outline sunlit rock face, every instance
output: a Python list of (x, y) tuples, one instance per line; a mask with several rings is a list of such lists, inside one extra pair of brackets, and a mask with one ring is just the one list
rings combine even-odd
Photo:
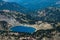
[(12, 23), (13, 25), (15, 20), (7, 17), (3, 15), (0, 15), (0, 21), (5, 21), (12, 25)]
[(47, 23), (43, 23), (39, 25), (40, 29), (52, 29), (53, 28), (51, 24)]
[(32, 25), (35, 29), (36, 27), (36, 30), (41, 30), (41, 29), (45, 30), (48, 29), (52, 29), (54, 27), (52, 25), (46, 22), (42, 22), (44, 23), (40, 23), (38, 26), (38, 24)]
[[(15, 20), (15, 18), (13, 18), (11, 14), (12, 12), (8, 10), (0, 10), (0, 21), (6, 21), (7, 23), (11, 25), (14, 26), (14, 25), (17, 25), (19, 23)], [(15, 23), (16, 22), (16, 23)], [(17, 23), (17, 24), (16, 23)]]

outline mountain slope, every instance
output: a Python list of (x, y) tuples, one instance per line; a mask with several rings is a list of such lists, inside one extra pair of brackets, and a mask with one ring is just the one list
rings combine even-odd
[[(59, 18), (60, 18), (60, 9), (59, 8), (49, 7), (42, 10), (38, 10), (37, 15), (34, 14), (32, 15), (32, 14), (29, 15), (29, 14), (24, 14), (19, 12), (11, 11), (10, 10), (0, 10), (0, 16), (2, 17), (2, 19), (4, 19), (4, 17), (6, 17), (5, 20), (10, 20), (10, 21), (6, 21), (15, 26), (15, 25), (21, 25), (21, 24), (29, 27), (30, 26), (36, 28), (38, 31), (39, 29), (48, 29), (49, 28), (50, 29), (50, 27), (52, 27), (51, 23), (54, 23), (54, 25), (56, 24), (56, 25), (60, 23), (60, 19)], [(3, 15), (4, 17), (1, 16)], [(48, 28), (47, 26), (49, 26)], [(0, 19), (1, 20), (1, 18)], [(56, 24), (56, 23), (58, 23)], [(6, 18), (7, 18), (7, 19)], [(43, 26), (43, 27), (42, 27)], [(55, 27), (55, 26), (54, 26)], [(47, 27), (47, 28), (46, 27)]]
[[(15, 13), (13, 10), (11, 14), (11, 10), (8, 14), (4, 13), (4, 14), (8, 16), (9, 14), (10, 16), (8, 17), (13, 17), (14, 18), (21, 23), (25, 23), (29, 24), (27, 23), (31, 24), (29, 23), (34, 24), (36, 23), (34, 22), (40, 21), (53, 22), (60, 22), (60, 18), (59, 20), (60, 16), (60, 9), (59, 8), (50, 7), (46, 8), (42, 10), (38, 10), (36, 14), (29, 14), (31, 15), (27, 14), (24, 14), (19, 12)], [(5, 9), (5, 11), (6, 11), (6, 10)], [(13, 13), (13, 14), (12, 15), (12, 13)], [(23, 22), (23, 21), (24, 21), (25, 22)]]
[(53, 7), (50, 7), (46, 8), (42, 10), (38, 11), (38, 15), (41, 19), (42, 18), (43, 21), (47, 21), (48, 23), (48, 21), (55, 22), (60, 22), (60, 18), (59, 20), (60, 16), (60, 8)]

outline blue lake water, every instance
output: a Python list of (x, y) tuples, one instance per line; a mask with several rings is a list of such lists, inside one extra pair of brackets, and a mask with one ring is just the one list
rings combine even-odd
[(35, 32), (36, 29), (31, 27), (23, 26), (14, 26), (16, 27), (12, 27), (10, 30), (17, 32), (20, 32), (31, 33)]

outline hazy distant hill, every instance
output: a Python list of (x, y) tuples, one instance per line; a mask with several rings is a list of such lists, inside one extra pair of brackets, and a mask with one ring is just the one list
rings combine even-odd
[(60, 0), (6, 0), (4, 1), (11, 2), (15, 2), (25, 7), (30, 10), (36, 10), (45, 8), (51, 6), (58, 5), (56, 3), (60, 1)]
[(5, 10), (3, 9), (14, 11), (25, 13), (26, 10), (28, 10), (24, 7), (14, 2), (7, 2), (0, 0), (0, 10)]

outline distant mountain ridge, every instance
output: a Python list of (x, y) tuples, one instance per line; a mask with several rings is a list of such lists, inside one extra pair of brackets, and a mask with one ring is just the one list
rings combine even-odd
[(11, 2), (15, 2), (21, 5), (30, 10), (36, 10), (45, 8), (51, 6), (57, 5), (56, 2), (60, 1), (60, 0), (16, 0), (18, 1), (14, 0), (6, 0), (4, 1)]
[[(27, 8), (29, 6), (27, 5), (26, 7), (21, 4), (18, 4), (17, 2), (7, 2), (0, 0), (0, 10), (7, 9), (7, 10), (11, 10), (11, 11), (17, 11), (17, 12), (21, 12), (26, 14), (29, 14), (29, 15), (32, 14), (32, 15), (35, 14), (36, 16), (38, 10), (40, 9), (40, 10), (43, 10), (44, 8), (47, 8), (47, 7), (51, 6), (51, 7), (60, 7), (60, 4), (56, 4), (57, 1), (59, 1), (59, 0), (56, 0), (55, 3), (53, 3), (53, 4), (51, 3), (52, 5), (50, 5), (50, 0), (49, 1), (45, 0), (45, 2), (44, 2), (41, 0), (44, 3), (39, 5), (38, 3), (38, 6), (35, 6), (38, 7), (37, 10), (33, 10), (35, 7), (31, 9), (30, 7), (29, 8)], [(39, 8), (40, 7), (40, 5), (43, 6), (42, 8)], [(43, 6), (43, 4), (46, 5), (46, 7)], [(49, 2), (49, 5), (48, 4), (46, 5), (46, 3), (48, 3)], [(38, 2), (37, 0), (34, 0)], [(47, 2), (45, 3), (45, 2)], [(33, 6), (33, 5), (31, 7)], [(31, 0), (32, 1), (32, 0)], [(39, 2), (40, 3), (40, 2)], [(54, 4), (54, 5), (53, 4)], [(48, 6), (47, 5), (48, 5)], [(29, 8), (30, 8), (30, 9)], [(31, 10), (30, 10), (31, 9)]]
[(3, 9), (14, 11), (25, 13), (27, 12), (25, 11), (28, 11), (26, 8), (14, 2), (7, 2), (0, 0), (0, 10), (5, 10)]

